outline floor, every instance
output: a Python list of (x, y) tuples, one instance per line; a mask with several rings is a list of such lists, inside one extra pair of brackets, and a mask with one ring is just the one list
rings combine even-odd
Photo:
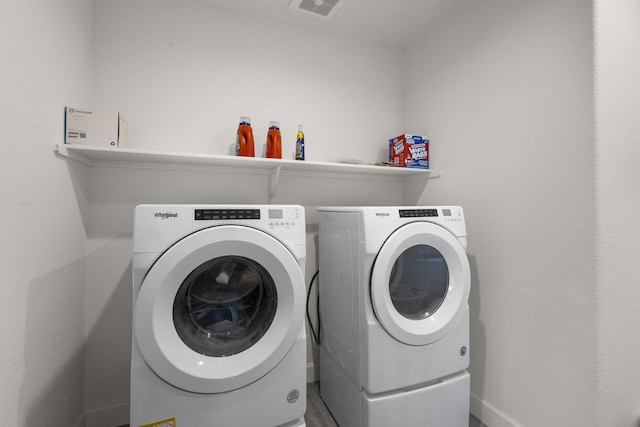
[[(318, 383), (307, 383), (307, 410), (305, 416), (306, 427), (338, 427), (322, 400), (320, 396)], [(470, 414), (469, 423), (469, 427), (488, 427)], [(128, 425), (120, 426), (121, 427), (129, 427)]]

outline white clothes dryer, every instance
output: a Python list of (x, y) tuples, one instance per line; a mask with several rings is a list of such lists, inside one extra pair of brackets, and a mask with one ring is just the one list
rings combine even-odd
[(463, 209), (457, 206), (435, 207), (319, 207), (319, 280), (320, 318), (322, 329), (320, 352), (320, 389), (323, 400), (341, 427), (372, 427), (405, 426), (468, 427), (469, 418), (470, 377), (466, 370), (469, 365), (469, 325), (468, 300), (470, 289), (470, 270), (466, 252), (466, 230)]
[(130, 426), (147, 426), (212, 427), (303, 426), (306, 407), (306, 338), (304, 325), (305, 293), (304, 274), (306, 251), (305, 216), (302, 206), (280, 205), (139, 205), (135, 210), (133, 245), (133, 336), (132, 341)]

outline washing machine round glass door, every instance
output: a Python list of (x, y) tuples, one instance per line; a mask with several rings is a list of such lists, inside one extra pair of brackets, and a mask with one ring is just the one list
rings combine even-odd
[(231, 391), (252, 383), (273, 369), (291, 349), (303, 325), (305, 288), (303, 275), (295, 258), (285, 246), (269, 234), (253, 228), (233, 225), (223, 225), (200, 230), (178, 241), (160, 256), (144, 278), (134, 309), (134, 332), (143, 357), (152, 370), (166, 382), (183, 390), (200, 393), (215, 393)]
[(465, 250), (457, 238), (444, 228), (436, 224), (425, 222), (414, 222), (401, 227), (390, 235), (380, 250), (374, 262), (371, 277), (371, 299), (376, 316), (385, 330), (398, 341), (411, 345), (426, 345), (441, 339), (456, 326), (467, 308), (470, 288), (470, 270)]

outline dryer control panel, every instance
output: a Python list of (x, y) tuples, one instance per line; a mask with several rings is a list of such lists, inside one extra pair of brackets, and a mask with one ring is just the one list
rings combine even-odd
[(403, 209), (399, 210), (399, 214), (400, 218), (408, 218), (429, 217), (438, 217), (438, 209)]
[(461, 207), (442, 207), (426, 208), (404, 209), (399, 209), (399, 218), (439, 218), (440, 221), (445, 222), (460, 222), (464, 221), (464, 217)]
[(399, 214), (400, 218), (410, 218), (433, 217), (462, 217), (462, 213), (460, 209), (456, 210), (451, 208), (419, 208), (415, 209), (403, 209), (399, 210)]

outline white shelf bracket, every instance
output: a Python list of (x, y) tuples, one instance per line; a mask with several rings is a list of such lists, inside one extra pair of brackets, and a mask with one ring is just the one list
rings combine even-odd
[(273, 168), (270, 178), (269, 203), (273, 203), (273, 201), (275, 197), (276, 190), (279, 182), (280, 174), (282, 169), (282, 165), (278, 165), (274, 170)]

